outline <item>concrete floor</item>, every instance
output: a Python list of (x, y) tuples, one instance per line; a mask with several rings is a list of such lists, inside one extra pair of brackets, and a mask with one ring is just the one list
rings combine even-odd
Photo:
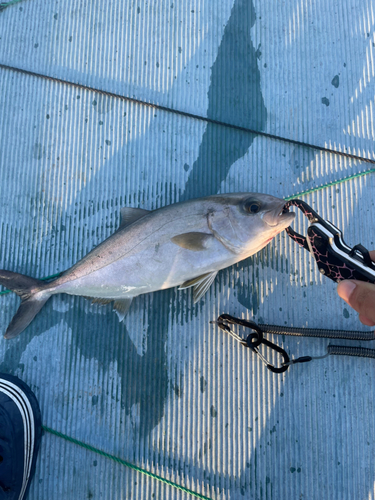
[[(0, 12), (0, 267), (41, 278), (65, 270), (118, 228), (120, 208), (127, 206), (154, 209), (176, 202), (215, 193), (257, 191), (285, 198), (339, 180), (346, 181), (303, 196), (305, 201), (343, 230), (346, 243), (375, 248), (374, 224), (375, 174), (344, 180), (375, 165), (311, 148), (307, 144), (374, 159), (375, 21), (373, 0), (315, 1), (202, 0), (145, 2), (96, 0), (92, 2), (24, 0)], [(15, 373), (32, 387), (40, 402), (44, 425), (213, 499), (374, 500), (374, 360), (336, 357), (292, 367), (283, 376), (270, 373), (258, 358), (208, 322), (224, 312), (270, 324), (363, 330), (356, 314), (337, 297), (334, 283), (321, 276), (311, 257), (282, 233), (257, 255), (219, 273), (212, 288), (196, 306), (192, 302), (192, 291), (172, 289), (136, 298), (123, 324), (108, 306), (98, 307), (80, 297), (53, 296), (27, 330), (14, 340), (0, 340), (0, 372)], [(184, 499), (192, 496), (47, 432), (43, 438), (29, 500), (80, 499)], [(324, 354), (329, 339), (273, 338), (293, 356)], [(1, 297), (0, 320), (3, 332), (15, 312), (19, 300), (11, 293)], [(302, 215), (293, 226), (302, 231)], [(285, 140), (275, 140), (264, 134), (277, 135)]]

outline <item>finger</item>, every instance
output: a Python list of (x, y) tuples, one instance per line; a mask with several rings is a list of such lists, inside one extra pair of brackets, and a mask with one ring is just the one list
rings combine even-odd
[(371, 320), (365, 316), (361, 314), (359, 314), (359, 319), (361, 322), (363, 324), (367, 326), (374, 326), (375, 324), (375, 322)]
[(371, 260), (375, 262), (375, 250), (371, 251), (369, 253)]
[(337, 290), (339, 296), (343, 299), (364, 318), (375, 323), (375, 286), (374, 284), (353, 280), (346, 280), (339, 283)]

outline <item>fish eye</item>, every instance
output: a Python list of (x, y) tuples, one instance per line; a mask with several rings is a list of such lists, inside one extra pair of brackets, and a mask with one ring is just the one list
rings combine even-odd
[(246, 212), (253, 214), (259, 213), (261, 206), (260, 202), (253, 200), (247, 200), (244, 204), (244, 208)]

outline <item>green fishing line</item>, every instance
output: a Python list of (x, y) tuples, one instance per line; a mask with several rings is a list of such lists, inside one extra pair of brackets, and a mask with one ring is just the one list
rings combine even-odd
[(352, 175), (344, 178), (340, 180), (334, 181), (328, 183), (296, 194), (285, 198), (285, 202), (295, 198), (313, 193), (348, 181), (364, 176), (375, 172), (375, 169), (370, 169)]
[(42, 428), (44, 431), (54, 435), (74, 444), (112, 460), (118, 463), (150, 477), (170, 486), (176, 488), (197, 498), (205, 500), (210, 500), (210, 498), (208, 497), (193, 491), (178, 484), (168, 480), (160, 476), (143, 469), (133, 464), (122, 459), (85, 443), (76, 439), (66, 435), (48, 427), (43, 425)]
[(0, 12), (6, 8), (10, 6), (20, 2), (24, 0), (10, 0), (12, 1), (1, 3), (0, 4)]

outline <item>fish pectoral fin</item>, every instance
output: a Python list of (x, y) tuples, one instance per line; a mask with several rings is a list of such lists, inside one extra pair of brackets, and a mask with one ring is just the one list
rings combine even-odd
[(125, 316), (129, 309), (132, 302), (132, 298), (126, 298), (124, 299), (120, 299), (115, 301), (114, 304), (113, 309), (117, 314), (119, 318), (120, 322), (124, 320)]
[(211, 245), (214, 239), (215, 239), (213, 235), (204, 233), (196, 232), (189, 232), (172, 237), (171, 240), (173, 243), (183, 248), (194, 251), (200, 251), (208, 249)]
[(204, 274), (193, 279), (185, 282), (179, 287), (179, 290), (185, 289), (194, 286), (193, 295), (193, 299), (194, 303), (198, 302), (202, 296), (206, 293), (213, 282), (217, 274), (217, 270), (213, 272)]
[(150, 213), (150, 212), (151, 211), (139, 208), (123, 207), (125, 208), (121, 208), (120, 213), (120, 224), (119, 229), (121, 229), (125, 227), (130, 225), (139, 219)]

